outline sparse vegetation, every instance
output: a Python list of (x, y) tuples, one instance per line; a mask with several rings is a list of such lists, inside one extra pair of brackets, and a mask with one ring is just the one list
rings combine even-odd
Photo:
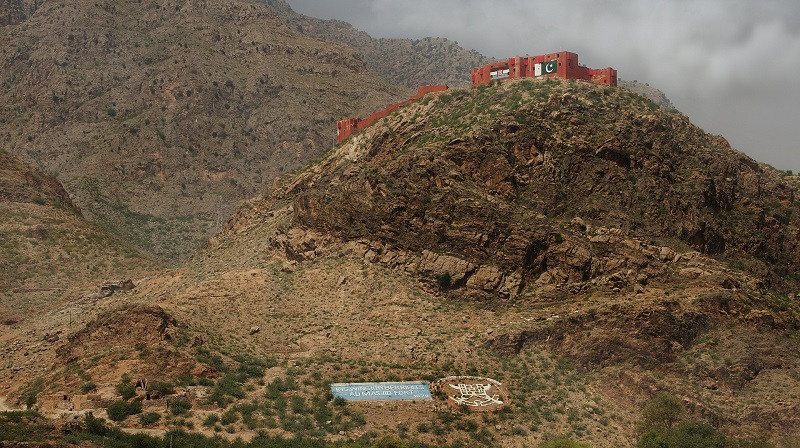
[(588, 444), (577, 442), (567, 438), (558, 438), (546, 441), (537, 446), (539, 448), (592, 448)]

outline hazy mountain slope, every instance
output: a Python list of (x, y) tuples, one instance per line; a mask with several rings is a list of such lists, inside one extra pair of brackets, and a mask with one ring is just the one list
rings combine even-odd
[(132, 248), (82, 218), (80, 211), (73, 206), (66, 192), (56, 179), (33, 169), (0, 149), (0, 255), (0, 307), (1, 325), (10, 325), (14, 322), (29, 318), (31, 314), (41, 312), (65, 299), (76, 299), (88, 291), (96, 290), (104, 281), (139, 277), (156, 269), (157, 265)]
[(257, 0), (272, 10), (291, 28), (301, 33), (328, 41), (346, 44), (356, 50), (368, 68), (391, 83), (414, 88), (421, 85), (440, 84), (447, 84), (451, 86), (465, 86), (469, 84), (471, 69), (489, 62), (487, 58), (476, 51), (461, 47), (457, 43), (444, 38), (432, 37), (421, 39), (399, 39), (381, 38), (377, 39), (345, 22), (337, 20), (323, 20), (296, 13), (284, 0)]
[[(796, 342), (800, 313), (796, 296), (775, 291), (797, 289), (798, 202), (781, 177), (731, 149), (722, 138), (705, 134), (677, 112), (667, 112), (624, 90), (578, 82), (527, 80), (430, 96), (393, 114), (326, 154), (320, 162), (282, 180), (271, 194), (248, 202), (208, 246), (182, 267), (146, 281), (128, 296), (78, 305), (80, 321), (69, 331), (64, 313), (49, 313), (0, 346), (41, 346), (41, 358), (56, 368), (44, 373), (16, 352), (7, 361), (22, 370), (12, 379), (0, 363), (0, 381), (13, 402), (26, 399), (35, 375), (76, 398), (88, 376), (106, 400), (115, 400), (114, 386), (122, 375), (209, 385), (194, 390), (192, 422), (198, 429), (210, 414), (232, 415), (227, 431), (246, 436), (262, 430), (272, 434), (354, 438), (375, 431), (442, 445), (462, 438), (477, 446), (534, 446), (548, 434), (566, 434), (599, 447), (633, 446), (642, 405), (658, 391), (667, 390), (682, 398), (691, 419), (708, 423), (735, 437), (797, 437), (800, 432), (800, 397), (792, 392), (800, 387), (800, 350)], [(485, 375), (502, 381), (512, 397), (508, 409), (497, 413), (472, 413), (453, 409), (440, 400), (413, 404), (358, 403), (340, 407), (324, 398), (331, 382), (436, 379), (451, 375)], [(36, 335), (64, 328), (66, 339), (56, 344), (41, 344)], [(194, 372), (191, 378), (176, 379), (179, 370)], [(134, 416), (121, 424), (139, 427)], [(231, 402), (217, 400), (225, 389)]]
[[(465, 48), (447, 39), (436, 37), (416, 40), (410, 39), (393, 39), (381, 38), (377, 39), (345, 22), (338, 20), (323, 20), (296, 13), (284, 0), (257, 0), (272, 10), (289, 26), (299, 32), (332, 42), (343, 43), (355, 49), (370, 69), (393, 83), (413, 87), (428, 84), (447, 84), (451, 86), (465, 86), (469, 84), (471, 69), (489, 63), (492, 59), (482, 55), (476, 51)], [(668, 110), (675, 109), (664, 93), (648, 84), (635, 81), (620, 80), (619, 86), (646, 97), (659, 106)]]
[(168, 259), (181, 258), (198, 246), (235, 210), (236, 202), (268, 187), (276, 175), (296, 168), (331, 146), (335, 138), (335, 122), (339, 117), (370, 112), (408, 94), (404, 89), (392, 87), (369, 72), (351, 50), (303, 36), (288, 29), (263, 7), (237, 0), (132, 3), (120, 0), (45, 2), (31, 18), (17, 25), (0, 28), (0, 64), (5, 72), (0, 89), (0, 139), (10, 152), (24, 155), (57, 176), (89, 219), (104, 225), (134, 244)]
[(19, 23), (25, 20), (33, 14), (41, 2), (40, 0), (0, 0), (0, 26), (11, 25)]

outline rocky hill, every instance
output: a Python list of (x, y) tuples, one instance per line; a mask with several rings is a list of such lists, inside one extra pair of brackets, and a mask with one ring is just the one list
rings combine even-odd
[(791, 175), (787, 176), (786, 180), (788, 184), (792, 185), (798, 193), (799, 195), (800, 193), (800, 175), (796, 174), (795, 175)]
[(78, 209), (73, 206), (67, 193), (56, 179), (30, 167), (15, 157), (0, 149), (0, 269), (3, 273), (0, 283), (0, 335), (35, 312), (42, 312), (71, 299), (77, 299), (88, 290), (99, 288), (105, 281), (144, 276), (158, 268), (157, 264), (96, 226), (85, 221)]
[[(64, 313), (51, 312), (0, 344), (7, 355), (0, 386), (11, 403), (30, 401), (50, 416), (60, 407), (106, 409), (135, 377), (172, 385), (148, 390), (187, 398), (190, 414), (167, 412), (163, 401), (147, 402), (143, 387), (134, 398), (159, 414), (158, 424), (123, 415), (120, 425), (130, 428), (200, 427), (247, 437), (258, 432), (335, 439), (393, 433), (403, 438), (442, 445), (461, 439), (475, 446), (533, 446), (551, 434), (564, 434), (599, 447), (633, 446), (643, 404), (663, 390), (678, 396), (689, 419), (710, 424), (736, 439), (767, 438), (777, 446), (795, 446), (800, 430), (800, 354), (795, 337), (800, 329), (798, 234), (800, 205), (784, 178), (735, 151), (720, 137), (707, 135), (682, 116), (622, 89), (553, 79), (518, 81), (433, 95), (401, 109), (332, 150), (308, 169), (283, 177), (271, 193), (248, 202), (207, 246), (184, 266), (149, 279), (128, 294), (76, 306), (78, 319), (69, 330)], [(405, 404), (337, 403), (325, 397), (331, 382), (437, 379), (453, 375), (489, 376), (505, 384), (511, 403), (499, 413), (456, 410), (441, 400)], [(36, 346), (44, 368), (36, 370), (15, 347)], [(55, 403), (36, 387), (37, 376), (57, 394)], [(41, 343), (41, 335), (63, 330), (63, 338), (55, 343)]]
[(636, 80), (630, 81), (620, 79), (618, 83), (619, 86), (632, 92), (643, 96), (665, 110), (677, 110), (663, 92), (647, 83), (641, 83)]
[(263, 7), (239, 0), (200, 2), (155, 1), (142, 4), (116, 0), (103, 1), (69, 0), (43, 3), (30, 18), (18, 24), (0, 27), (0, 63), (4, 74), (0, 88), (0, 142), (11, 152), (36, 162), (45, 172), (55, 174), (87, 217), (138, 246), (168, 260), (181, 259), (197, 247), (226, 220), (239, 201), (265, 189), (276, 175), (294, 170), (330, 147), (335, 138), (335, 121), (343, 116), (366, 114), (408, 94), (407, 90), (392, 86), (368, 71), (354, 51), (295, 33)]
[(338, 20), (323, 20), (296, 13), (284, 0), (256, 0), (261, 4), (267, 6), (292, 29), (303, 34), (331, 42), (347, 45), (356, 51), (369, 69), (391, 83), (412, 88), (423, 85), (444, 84), (460, 87), (469, 85), (471, 69), (488, 63), (489, 59), (474, 50), (463, 48), (457, 43), (444, 38), (432, 37), (421, 39), (405, 39), (375, 38), (345, 22)]

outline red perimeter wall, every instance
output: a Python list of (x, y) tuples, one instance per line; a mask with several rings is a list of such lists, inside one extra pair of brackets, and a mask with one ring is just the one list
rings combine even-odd
[(418, 92), (408, 100), (402, 102), (389, 105), (384, 110), (374, 113), (365, 119), (355, 118), (349, 118), (341, 120), (337, 123), (337, 142), (340, 143), (347, 139), (355, 132), (360, 131), (373, 124), (378, 120), (385, 117), (394, 110), (411, 103), (421, 98), (429, 93), (447, 91), (449, 86), (443, 85), (433, 85), (431, 86), (422, 86), (418, 88)]
[(556, 60), (558, 64), (557, 72), (553, 74), (543, 75), (539, 77), (558, 77), (566, 79), (578, 79), (613, 86), (617, 86), (617, 71), (611, 68), (595, 69), (580, 66), (578, 62), (578, 54), (570, 52), (562, 51), (559, 52), (536, 56), (526, 57), (513, 57), (506, 61), (489, 64), (472, 70), (472, 86), (478, 86), (488, 84), (492, 81), (490, 73), (496, 69), (509, 69), (509, 77), (499, 79), (502, 81), (521, 78), (535, 77), (535, 64)]
[[(605, 85), (617, 86), (617, 72), (614, 68), (593, 69), (579, 65), (577, 53), (563, 51), (543, 55), (527, 57), (513, 57), (506, 61), (489, 64), (479, 68), (472, 69), (472, 86), (488, 85), (492, 80), (490, 72), (495, 69), (509, 69), (509, 77), (499, 79), (502, 81), (522, 78), (535, 77), (535, 64), (553, 61), (558, 61), (557, 73), (538, 76), (542, 77), (558, 77), (566, 79), (578, 79)], [(408, 100), (390, 105), (384, 110), (374, 113), (365, 119), (355, 118), (349, 118), (341, 120), (337, 123), (337, 142), (341, 143), (357, 131), (361, 131), (400, 107), (407, 105), (421, 98), (428, 93), (445, 91), (449, 87), (445, 85), (419, 86), (418, 93)]]

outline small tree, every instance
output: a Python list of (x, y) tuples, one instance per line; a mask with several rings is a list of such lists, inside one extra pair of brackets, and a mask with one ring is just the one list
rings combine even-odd
[(93, 435), (104, 436), (109, 433), (109, 429), (105, 424), (105, 420), (101, 418), (94, 417), (93, 413), (90, 412), (85, 415), (85, 422), (88, 433)]
[(680, 399), (673, 395), (667, 392), (662, 392), (652, 399), (644, 408), (642, 412), (642, 420), (640, 423), (640, 431), (645, 432), (651, 430), (670, 430), (681, 420), (685, 411)]
[(119, 422), (124, 420), (130, 415), (128, 402), (120, 400), (115, 402), (108, 406), (106, 410), (108, 417), (115, 422)]

